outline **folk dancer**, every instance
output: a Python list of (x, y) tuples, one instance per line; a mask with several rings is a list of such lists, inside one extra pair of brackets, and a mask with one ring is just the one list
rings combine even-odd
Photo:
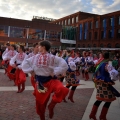
[[(51, 45), (49, 41), (43, 41), (39, 43), (41, 44), (40, 45), (39, 50), (40, 53), (34, 56), (29, 58), (30, 59), (25, 59), (22, 64), (22, 70), (26, 73), (30, 73), (34, 75), (35, 74), (37, 82), (36, 83), (35, 89), (36, 99), (36, 109), (37, 113), (40, 117), (41, 120), (45, 120), (45, 114), (46, 106), (49, 100), (51, 93), (55, 92), (54, 93), (52, 97), (52, 99), (49, 105), (48, 104), (49, 114), (49, 118), (53, 118), (54, 112), (54, 108), (56, 104), (61, 102), (66, 96), (68, 93), (68, 88), (64, 87), (62, 83), (53, 76), (56, 76), (60, 74), (63, 74), (68, 68), (68, 67), (64, 59), (53, 55), (49, 53), (48, 53), (51, 47)], [(47, 89), (45, 93), (41, 92), (39, 92), (38, 87), (38, 83), (40, 83)]]
[[(2, 63), (1, 61), (2, 66), (5, 70), (5, 75), (7, 72), (8, 62), (9, 64), (8, 60), (3, 60), (2, 59)], [(3, 59), (3, 56), (8, 52), (10, 51), (10, 44), (8, 42), (6, 45), (6, 49), (2, 54), (2, 58)]]
[[(71, 61), (69, 62), (68, 63), (68, 67), (69, 67), (66, 73), (65, 79), (67, 83), (66, 86), (68, 88), (70, 88), (71, 86), (71, 88), (70, 92), (68, 96), (68, 100), (69, 100), (74, 103), (73, 97), (76, 89), (79, 84), (79, 79), (77, 79), (76, 74), (76, 66), (75, 62)], [(64, 102), (67, 102), (65, 98), (64, 97)]]
[(87, 59), (88, 59), (86, 55), (86, 51), (83, 51), (83, 56), (81, 58), (81, 65), (82, 73), (82, 77), (86, 79), (84, 80), (88, 80), (89, 78), (88, 67), (87, 63)]
[[(36, 53), (37, 55), (39, 51), (39, 47), (38, 43), (34, 43), (36, 44), (33, 44), (33, 52), (28, 54), (26, 58), (24, 59), (27, 59), (36, 55)], [(33, 87), (35, 89), (35, 76), (32, 76), (31, 74), (31, 83)], [(33, 96), (34, 94), (35, 96), (35, 91), (34, 89)]]
[(26, 56), (27, 56), (25, 52), (24, 54), (24, 46), (20, 45), (18, 48), (18, 52), (20, 53), (17, 53), (12, 59), (11, 57), (10, 64), (13, 68), (15, 68), (14, 72), (15, 78), (14, 80), (15, 84), (16, 86), (17, 84), (18, 89), (17, 93), (20, 93), (24, 91), (25, 89), (26, 74), (22, 71), (21, 66), (22, 63)]
[(92, 108), (91, 112), (89, 116), (90, 119), (97, 120), (96, 115), (97, 111), (99, 106), (102, 102), (103, 101), (106, 103), (104, 104), (99, 117), (100, 119), (101, 120), (107, 120), (106, 117), (107, 113), (112, 101), (116, 100), (116, 96), (119, 97), (120, 97), (120, 95), (118, 91), (111, 85), (114, 85), (115, 84), (111, 79), (110, 75), (107, 68), (109, 59), (109, 53), (105, 52), (103, 57), (104, 59), (97, 65), (93, 79), (96, 85), (97, 92), (96, 96), (96, 100), (97, 99)]

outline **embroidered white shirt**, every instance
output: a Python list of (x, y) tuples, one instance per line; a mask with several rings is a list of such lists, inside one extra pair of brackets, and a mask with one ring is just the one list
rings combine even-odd
[(40, 54), (42, 53), (38, 54), (34, 56), (24, 60), (22, 64), (22, 70), (26, 73), (30, 73), (28, 72), (34, 71), (36, 75), (46, 76), (50, 76), (53, 72), (54, 75), (57, 75), (62, 74), (66, 72), (68, 68), (68, 66), (66, 62), (63, 58), (59, 57), (53, 55), (48, 53), (46, 54)]

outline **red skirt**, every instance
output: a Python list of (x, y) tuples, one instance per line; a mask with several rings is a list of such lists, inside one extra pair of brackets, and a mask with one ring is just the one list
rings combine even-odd
[(15, 73), (16, 74), (15, 83), (17, 85), (24, 83), (26, 80), (26, 75), (22, 70), (18, 69), (17, 69)]
[(13, 67), (9, 65), (7, 69), (7, 76), (8, 76), (10, 80), (15, 80), (15, 73), (11, 73), (12, 69), (15, 69)]

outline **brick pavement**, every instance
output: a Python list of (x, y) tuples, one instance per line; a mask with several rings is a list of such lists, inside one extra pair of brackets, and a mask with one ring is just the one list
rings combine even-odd
[[(35, 107), (35, 100), (33, 95), (32, 94), (32, 90), (27, 90), (22, 93), (19, 94), (14, 91), (0, 91), (0, 96), (1, 100), (0, 105), (0, 120), (39, 120), (39, 116), (36, 114)], [(82, 89), (77, 89), (74, 96), (75, 103), (71, 103), (69, 100), (68, 103), (66, 103), (62, 102), (62, 103), (56, 105), (55, 110), (55, 114), (53, 120), (81, 120), (86, 108), (93, 91), (93, 88), (80, 88)], [(13, 81), (9, 81), (9, 79), (2, 73), (0, 73), (0, 86), (12, 86), (13, 88)], [(48, 115), (48, 109), (46, 109), (46, 120), (49, 120)], [(27, 87), (28, 86), (30, 85), (30, 81), (28, 80), (26, 83)]]

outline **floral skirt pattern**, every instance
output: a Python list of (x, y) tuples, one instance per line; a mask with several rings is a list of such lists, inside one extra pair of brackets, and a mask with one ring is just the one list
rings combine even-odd
[(110, 102), (116, 100), (116, 98), (112, 92), (109, 86), (110, 85), (103, 82), (97, 82), (99, 81), (96, 82), (97, 92), (96, 99), (99, 100), (107, 102)]
[(66, 72), (66, 76), (65, 79), (67, 83), (68, 84), (72, 84), (70, 85), (75, 86), (79, 85), (79, 80), (76, 79), (75, 72)]

